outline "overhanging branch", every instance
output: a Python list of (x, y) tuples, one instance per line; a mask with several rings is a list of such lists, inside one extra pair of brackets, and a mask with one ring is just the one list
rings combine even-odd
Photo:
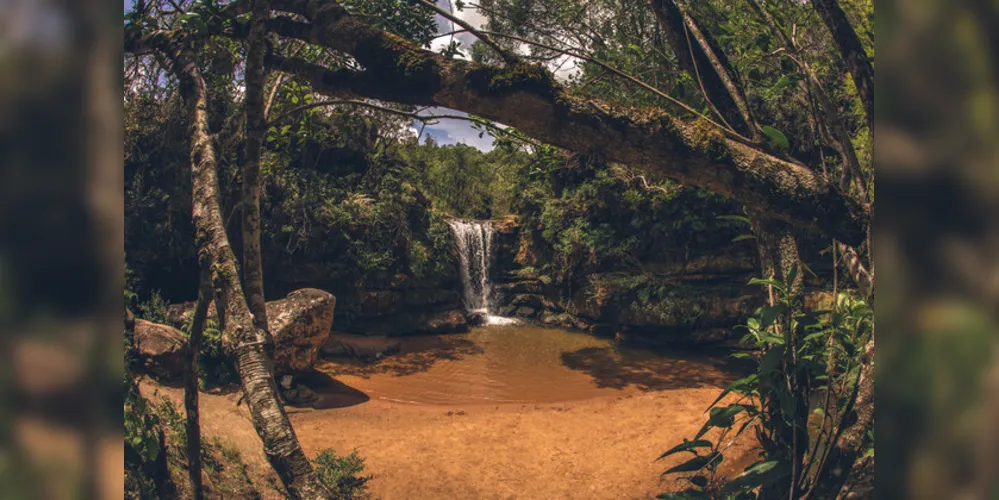
[(282, 26), (273, 26), (279, 35), (300, 39), (352, 55), (363, 66), (365, 71), (331, 70), (294, 58), (271, 57), (276, 68), (306, 79), (316, 92), (345, 98), (344, 93), (386, 101), (452, 108), (512, 126), (529, 136), (569, 150), (598, 152), (613, 162), (627, 164), (653, 174), (721, 194), (775, 218), (805, 228), (814, 228), (851, 245), (862, 243), (871, 214), (807, 168), (785, 161), (757, 148), (721, 136), (711, 127), (699, 122), (684, 122), (656, 108), (627, 108), (574, 95), (559, 84), (550, 73), (539, 67), (521, 64), (499, 69), (466, 61), (448, 59), (370, 25), (348, 13), (337, 2), (313, 0), (273, 0), (273, 7), (306, 16), (310, 24), (286, 20)]

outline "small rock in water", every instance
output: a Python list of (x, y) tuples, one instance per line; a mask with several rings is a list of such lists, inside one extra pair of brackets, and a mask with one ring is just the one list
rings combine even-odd
[(474, 326), (481, 326), (487, 323), (487, 317), (486, 313), (477, 311), (468, 314), (468, 321), (469, 325)]

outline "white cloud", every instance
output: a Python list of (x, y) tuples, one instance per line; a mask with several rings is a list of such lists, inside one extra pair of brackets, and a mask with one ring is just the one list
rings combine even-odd
[[(424, 126), (421, 141), (428, 137), (432, 137), (438, 144), (447, 145), (462, 143), (483, 151), (489, 151), (493, 149), (493, 138), (487, 133), (479, 137), (482, 130), (473, 128), (469, 121), (458, 119), (441, 119), (436, 124)], [(425, 110), (420, 114), (426, 115), (445, 114), (451, 115), (466, 116), (466, 113), (445, 108), (436, 107)], [(423, 124), (414, 120), (413, 128), (418, 134)]]

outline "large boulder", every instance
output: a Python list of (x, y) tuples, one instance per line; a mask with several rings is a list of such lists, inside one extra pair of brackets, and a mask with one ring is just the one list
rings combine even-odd
[[(283, 374), (310, 369), (319, 355), (319, 351), (327, 341), (332, 327), (336, 302), (335, 296), (325, 291), (311, 288), (304, 288), (290, 293), (283, 299), (266, 303), (269, 330), (274, 340), (275, 345), (274, 358), (276, 374)], [(175, 304), (168, 307), (167, 315), (171, 323), (179, 326), (188, 321), (193, 312), (195, 305), (194, 301), (181, 304)], [(216, 310), (213, 303), (209, 308), (208, 319), (217, 319)]]
[(133, 343), (137, 354), (145, 370), (157, 377), (163, 379), (171, 380), (180, 378), (184, 372), (185, 360), (186, 334), (170, 326), (153, 323), (142, 319), (135, 319)]
[(267, 303), (268, 326), (275, 343), (274, 361), (276, 374), (307, 370), (312, 367), (321, 349), (329, 337), (333, 323), (336, 298), (331, 294), (322, 290), (307, 288), (292, 292), (284, 299)]

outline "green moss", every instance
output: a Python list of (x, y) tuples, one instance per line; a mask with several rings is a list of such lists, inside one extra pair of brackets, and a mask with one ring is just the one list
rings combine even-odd
[(696, 120), (690, 127), (689, 145), (696, 151), (699, 151), (705, 154), (714, 161), (723, 162), (731, 159), (731, 152), (727, 144), (715, 128), (703, 120)]
[(398, 36), (388, 33), (358, 40), (354, 56), (372, 72), (384, 78), (384, 86), (395, 89), (400, 83), (400, 78), (405, 79), (405, 89), (411, 98), (422, 99), (433, 92), (439, 84), (438, 63), (434, 58), (427, 55), (418, 47)]
[(508, 96), (514, 93), (523, 91), (550, 98), (556, 95), (555, 88), (550, 74), (544, 69), (538, 66), (527, 64), (518, 64), (507, 68), (499, 68), (483, 66), (474, 69), (468, 72), (467, 79), (470, 88), (480, 93), (498, 97)]

